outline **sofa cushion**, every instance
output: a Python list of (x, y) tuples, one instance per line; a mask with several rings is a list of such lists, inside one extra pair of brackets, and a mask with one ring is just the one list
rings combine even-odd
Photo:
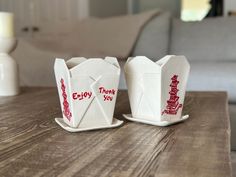
[(209, 18), (204, 20), (200, 22), (183, 22), (177, 19), (173, 20), (171, 36), (170, 51), (171, 54), (180, 55), (185, 55), (188, 59), (192, 61), (199, 60), (213, 60), (218, 61), (223, 59), (229, 61), (236, 61), (236, 29), (236, 17), (228, 17), (226, 18), (222, 17), (217, 18)]
[(209, 91), (227, 91), (229, 96), (229, 101), (232, 102), (236, 103), (236, 62), (190, 62), (191, 67), (190, 76), (188, 81), (187, 90), (202, 91), (208, 90)]
[(166, 12), (165, 12), (154, 18), (148, 22), (141, 32), (139, 37), (137, 40), (136, 44), (132, 53), (133, 56), (146, 56), (151, 59), (156, 60), (161, 58), (166, 55), (167, 55), (169, 42), (170, 26), (170, 14)]

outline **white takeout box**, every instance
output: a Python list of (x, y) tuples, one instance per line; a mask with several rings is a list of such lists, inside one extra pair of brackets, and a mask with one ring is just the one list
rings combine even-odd
[(81, 57), (73, 58), (65, 62), (64, 59), (56, 59), (54, 66), (55, 75), (57, 84), (63, 118), (56, 118), (55, 120), (60, 126), (68, 131), (73, 132), (96, 129), (116, 127), (122, 124), (123, 122), (113, 118), (114, 109), (116, 100), (120, 75), (120, 67), (116, 58), (110, 57), (106, 57), (105, 59), (95, 58), (88, 59)]
[(185, 95), (186, 86), (189, 73), (190, 69), (190, 66), (187, 60), (184, 56), (180, 56), (168, 55), (161, 59), (156, 62), (154, 62), (146, 57), (142, 56), (133, 57), (128, 59), (124, 67), (125, 74), (132, 115), (124, 115), (124, 117), (130, 120), (149, 124), (161, 126), (165, 126), (173, 124), (184, 120), (188, 118), (188, 115), (182, 117), (182, 112)]

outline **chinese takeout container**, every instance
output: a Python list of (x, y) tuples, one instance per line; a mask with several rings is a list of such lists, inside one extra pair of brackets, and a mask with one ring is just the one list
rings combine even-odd
[(55, 118), (56, 122), (63, 128), (68, 131), (73, 132), (105, 128), (109, 128), (116, 127), (122, 124), (122, 121), (113, 118), (114, 109), (116, 100), (120, 75), (120, 68), (117, 59), (112, 57), (107, 57), (104, 59), (98, 58), (94, 58), (88, 59), (81, 57), (73, 58), (67, 61), (66, 63), (64, 59), (56, 59), (55, 62), (54, 68), (60, 102), (63, 118)]
[(184, 56), (178, 56), (168, 55), (161, 59), (156, 62), (154, 62), (146, 57), (140, 56), (128, 59), (126, 63), (124, 68), (129, 98), (131, 109), (132, 114), (128, 115), (124, 115), (124, 117), (130, 120), (149, 124), (161, 126), (165, 126), (173, 124), (184, 120), (188, 118), (188, 116), (182, 116), (182, 112), (185, 95), (186, 86), (189, 73), (190, 69), (190, 66), (187, 60)]

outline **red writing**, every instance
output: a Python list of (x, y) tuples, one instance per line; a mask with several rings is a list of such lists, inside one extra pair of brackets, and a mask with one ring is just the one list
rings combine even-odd
[(182, 108), (182, 104), (179, 103), (179, 96), (177, 95), (178, 91), (179, 91), (177, 87), (178, 87), (179, 82), (178, 79), (178, 75), (174, 75), (171, 79), (172, 80), (170, 86), (171, 88), (169, 92), (169, 99), (167, 100), (167, 104), (166, 108), (162, 113), (162, 115), (166, 113), (167, 114), (176, 115), (179, 109)]
[(113, 99), (114, 94), (115, 96), (116, 90), (114, 89), (105, 89), (104, 87), (100, 87), (99, 90), (100, 93), (103, 94), (104, 101), (112, 101)]
[(68, 120), (70, 121), (72, 116), (72, 113), (70, 111), (69, 104), (67, 100), (66, 87), (64, 81), (64, 79), (62, 79), (60, 80), (62, 93), (63, 101), (63, 113)]
[(84, 98), (90, 99), (92, 95), (92, 92), (83, 92), (79, 93), (73, 93), (72, 96), (74, 100), (78, 100), (77, 99), (81, 100), (86, 99)]

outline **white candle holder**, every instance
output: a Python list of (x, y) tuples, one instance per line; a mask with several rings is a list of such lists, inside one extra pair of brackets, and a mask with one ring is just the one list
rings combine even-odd
[(16, 62), (15, 61), (9, 54), (11, 52), (15, 49), (17, 42), (15, 38), (7, 37), (0, 37), (0, 96), (11, 96), (16, 95), (18, 94), (20, 90), (19, 88), (18, 71), (18, 67)]

